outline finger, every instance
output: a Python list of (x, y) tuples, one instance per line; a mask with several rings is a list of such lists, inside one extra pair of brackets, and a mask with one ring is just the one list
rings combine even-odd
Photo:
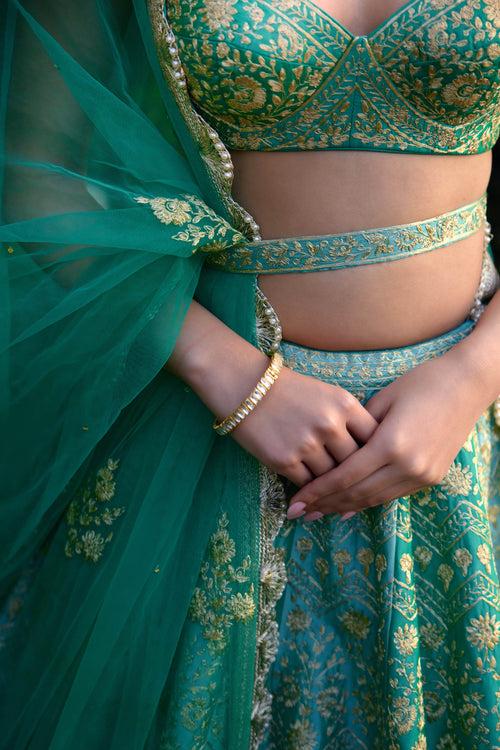
[(413, 483), (407, 481), (405, 482), (401, 482), (387, 488), (378, 495), (371, 498), (369, 504), (365, 508), (375, 507), (390, 501), (402, 498), (409, 495), (417, 489)]
[(346, 430), (341, 434), (333, 434), (328, 436), (325, 440), (325, 445), (330, 454), (335, 458), (336, 462), (340, 463), (359, 449), (359, 445), (350, 434)]
[(347, 420), (346, 425), (351, 435), (361, 444), (367, 443), (379, 424), (376, 418), (363, 406), (358, 401), (358, 405), (355, 404)]
[(308, 512), (316, 511), (345, 513), (352, 510), (356, 511), (369, 506), (371, 498), (376, 497), (398, 483), (402, 482), (402, 477), (398, 470), (392, 465), (385, 465), (364, 479), (345, 490), (326, 496), (308, 506)]
[(307, 483), (290, 499), (292, 503), (301, 502), (308, 506), (317, 501), (321, 498), (347, 489), (356, 483), (362, 480), (382, 467), (385, 462), (378, 449), (370, 440), (366, 445), (354, 452), (335, 468)]
[[(415, 485), (408, 481), (400, 482), (385, 488), (383, 491), (370, 497), (363, 507), (359, 507), (354, 511), (348, 511), (343, 513), (340, 520), (347, 520), (363, 510), (383, 504), (383, 503), (404, 497), (410, 494), (416, 490)], [(329, 512), (323, 512), (322, 515), (327, 515)], [(314, 511), (315, 514), (321, 511)]]
[(324, 513), (323, 515), (321, 512), (311, 512), (313, 513), (308, 513), (303, 516), (303, 520), (306, 521), (314, 521), (318, 520), (323, 517)]
[(301, 487), (309, 483), (314, 480), (315, 476), (306, 465), (302, 462), (297, 462), (297, 464), (286, 470), (288, 471), (282, 475), (285, 476), (293, 482), (296, 486)]
[(314, 477), (319, 476), (337, 466), (337, 462), (323, 445), (309, 455), (304, 456), (302, 460)]

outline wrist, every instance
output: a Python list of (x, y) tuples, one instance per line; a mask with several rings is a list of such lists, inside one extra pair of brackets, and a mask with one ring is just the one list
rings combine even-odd
[(191, 388), (218, 418), (223, 418), (243, 400), (253, 388), (269, 364), (269, 357), (263, 352), (237, 333), (216, 316), (194, 300), (189, 308), (174, 350), (165, 365), (165, 369), (178, 377)]
[(209, 408), (219, 420), (224, 418), (251, 392), (264, 373), (270, 362), (269, 356), (232, 331), (230, 336), (211, 339), (208, 345), (204, 342), (193, 348), (185, 355), (183, 379)]
[(476, 398), (483, 409), (487, 408), (498, 396), (500, 392), (499, 372), (498, 368), (494, 367), (490, 357), (468, 337), (444, 354), (442, 358), (452, 369), (465, 392), (468, 398)]

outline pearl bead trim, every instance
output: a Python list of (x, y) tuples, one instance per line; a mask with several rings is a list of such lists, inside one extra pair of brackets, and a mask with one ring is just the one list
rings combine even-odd
[[(215, 129), (196, 112), (196, 114), (214, 147), (220, 160), (220, 167), (218, 171), (224, 182), (226, 191), (230, 194), (234, 177), (234, 166), (232, 160), (231, 154)], [(184, 69), (180, 58), (175, 36), (172, 30), (164, 17), (164, 25), (167, 30), (165, 36), (172, 69), (175, 82), (179, 88), (187, 91), (187, 81)], [(250, 239), (257, 241), (261, 241), (260, 228), (252, 216), (242, 207), (238, 205), (238, 211), (242, 216), (243, 220), (250, 230)], [(231, 204), (236, 205), (232, 199)]]

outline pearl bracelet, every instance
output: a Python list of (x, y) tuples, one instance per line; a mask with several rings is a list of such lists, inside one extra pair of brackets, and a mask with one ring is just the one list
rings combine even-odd
[(229, 415), (219, 422), (215, 420), (212, 426), (215, 431), (220, 435), (225, 435), (231, 432), (255, 407), (268, 391), (277, 378), (283, 365), (283, 357), (281, 352), (275, 351), (270, 358), (270, 363), (254, 389)]

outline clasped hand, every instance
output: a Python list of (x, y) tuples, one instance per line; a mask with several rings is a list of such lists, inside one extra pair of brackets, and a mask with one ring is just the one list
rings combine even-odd
[(233, 436), (239, 443), (267, 465), (293, 481), (300, 489), (290, 500), (288, 514), (291, 519), (304, 515), (304, 520), (314, 520), (323, 514), (356, 512), (414, 492), (421, 488), (441, 482), (480, 415), (488, 405), (480, 395), (480, 390), (457, 365), (456, 361), (443, 355), (418, 365), (376, 393), (364, 406), (346, 390), (285, 368), (261, 405), (235, 429)]

